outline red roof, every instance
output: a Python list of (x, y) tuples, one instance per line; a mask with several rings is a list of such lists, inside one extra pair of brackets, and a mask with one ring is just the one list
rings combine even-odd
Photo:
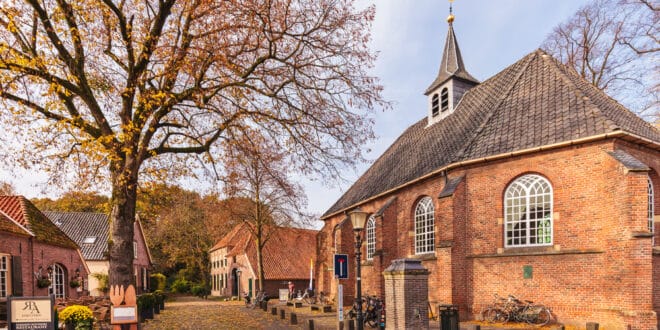
[[(274, 231), (270, 236), (262, 251), (265, 280), (308, 280), (310, 273), (310, 260), (314, 260), (316, 255), (316, 239), (317, 231), (297, 228), (275, 227)], [(243, 223), (235, 227), (213, 247), (211, 251), (226, 247), (230, 249), (226, 256), (246, 255), (256, 275), (257, 259), (255, 241), (247, 223)]]
[(0, 196), (0, 211), (10, 218), (14, 222), (19, 224), (29, 231), (28, 234), (34, 235), (37, 240), (52, 245), (68, 248), (77, 249), (78, 246), (27, 199), (22, 196)]

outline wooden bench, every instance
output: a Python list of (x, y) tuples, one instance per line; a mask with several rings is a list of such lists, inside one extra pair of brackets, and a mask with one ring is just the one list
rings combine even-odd
[(325, 313), (333, 312), (332, 311), (332, 306), (328, 305), (310, 305), (310, 310), (313, 311), (319, 311)]

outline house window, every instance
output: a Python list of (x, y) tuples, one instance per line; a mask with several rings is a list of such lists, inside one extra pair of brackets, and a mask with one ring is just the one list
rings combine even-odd
[(437, 93), (435, 93), (432, 97), (432, 116), (436, 117), (439, 113), (439, 98)]
[(134, 259), (137, 259), (138, 254), (137, 251), (137, 242), (134, 241), (133, 244)]
[(507, 189), (505, 195), (505, 247), (526, 246), (534, 246), (549, 245), (553, 243), (552, 212), (553, 203), (552, 196), (552, 188), (548, 180), (536, 174), (529, 174), (520, 177), (510, 184)]
[(9, 280), (9, 260), (10, 256), (6, 255), (1, 255), (0, 258), (0, 298), (5, 298), (10, 294), (9, 289), (10, 285)]
[(649, 176), (648, 181), (648, 205), (647, 210), (648, 224), (648, 228), (651, 233), (655, 232), (654, 231), (654, 194), (653, 185), (651, 180)]
[(375, 230), (376, 224), (374, 216), (372, 216), (367, 220), (366, 231), (366, 259), (369, 260), (373, 259), (373, 256), (375, 251), (376, 239)]
[(448, 110), (449, 106), (449, 97), (448, 90), (446, 87), (442, 89), (441, 94), (441, 111), (444, 112)]
[(97, 237), (95, 236), (86, 236), (83, 241), (83, 244), (94, 244), (96, 241)]
[(421, 254), (434, 252), (434, 208), (431, 197), (425, 197), (420, 200), (415, 209), (415, 254)]
[(51, 277), (51, 285), (49, 288), (49, 294), (55, 295), (55, 298), (65, 298), (65, 283), (66, 277), (64, 269), (59, 264), (55, 264), (51, 267), (53, 268)]

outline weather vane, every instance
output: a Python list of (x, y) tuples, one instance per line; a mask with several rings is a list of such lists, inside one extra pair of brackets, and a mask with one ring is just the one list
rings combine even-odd
[(454, 20), (453, 10), (452, 5), (454, 1), (455, 0), (448, 0), (450, 5), (449, 8), (449, 16), (447, 18), (447, 22), (451, 24)]

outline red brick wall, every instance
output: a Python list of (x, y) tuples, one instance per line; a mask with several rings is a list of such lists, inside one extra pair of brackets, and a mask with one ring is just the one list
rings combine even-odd
[(134, 240), (137, 244), (137, 257), (133, 261), (134, 273), (136, 276), (136, 287), (139, 293), (143, 292), (143, 288), (148, 289), (148, 275), (145, 283), (141, 275), (142, 273), (142, 269), (151, 270), (151, 265), (147, 249), (147, 243), (144, 238), (141, 228), (137, 221), (134, 224)]
[(43, 296), (48, 294), (48, 288), (37, 288), (34, 273), (38, 271), (40, 265), (43, 265), (43, 275), (47, 274), (46, 268), (54, 263), (58, 264), (64, 268), (66, 273), (66, 279), (65, 288), (67, 297), (77, 298), (82, 295), (86, 295), (87, 291), (79, 292), (69, 286), (69, 282), (75, 275), (75, 270), (80, 268), (80, 277), (85, 278), (88, 276), (78, 250), (63, 248), (45, 244), (40, 242), (36, 242), (31, 238), (4, 233), (0, 233), (0, 253), (21, 257), (21, 268), (23, 287), (23, 296)]
[[(659, 152), (619, 140), (608, 140), (546, 151), (450, 170), (449, 178), (466, 175), (452, 196), (441, 199), (437, 198), (445, 183), (444, 177), (439, 175), (359, 206), (366, 211), (375, 213), (390, 196), (398, 197), (377, 227), (377, 245), (382, 247), (382, 260), (364, 268), (362, 280), (364, 290), (379, 292), (383, 269), (395, 258), (414, 257), (413, 214), (416, 202), (424, 196), (432, 196), (435, 205), (436, 240), (436, 256), (424, 256), (423, 266), (431, 271), (429, 278), (429, 300), (433, 303), (450, 303), (460, 305), (462, 319), (474, 317), (486, 305), (492, 302), (494, 292), (502, 295), (511, 294), (551, 306), (560, 322), (583, 325), (587, 321), (599, 322), (604, 326), (619, 328), (625, 325), (642, 328), (655, 326), (654, 308), (660, 307), (660, 294), (656, 288), (660, 282), (660, 264), (652, 261), (651, 238), (637, 234), (646, 232), (646, 172), (628, 171), (605, 151), (623, 149), (654, 169), (651, 174), (656, 190), (656, 206), (660, 200)], [(548, 179), (553, 188), (553, 245), (548, 247), (518, 248), (503, 248), (503, 196), (508, 185), (518, 177), (528, 173), (537, 173)], [(340, 215), (327, 219), (322, 232), (330, 231), (344, 216)], [(351, 251), (352, 237), (341, 233), (342, 249)], [(523, 279), (523, 266), (532, 266), (532, 279)], [(321, 247), (321, 258), (331, 258), (332, 249)], [(354, 290), (352, 277), (344, 291)], [(350, 231), (350, 224), (345, 224), (341, 230)], [(334, 287), (322, 289), (335, 292)], [(332, 246), (331, 240), (323, 246)]]

